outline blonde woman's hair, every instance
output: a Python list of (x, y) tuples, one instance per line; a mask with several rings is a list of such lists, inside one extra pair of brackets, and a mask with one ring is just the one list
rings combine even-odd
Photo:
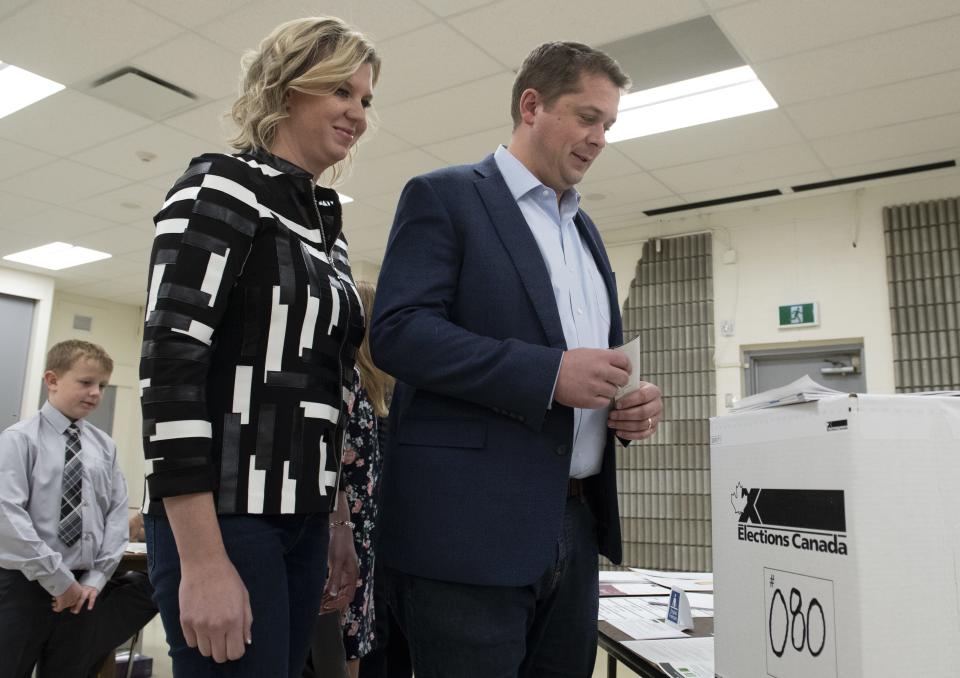
[(372, 313), (375, 295), (375, 286), (365, 281), (357, 281), (356, 286), (364, 308), (366, 317), (366, 324), (365, 335), (357, 354), (357, 364), (359, 368), (361, 386), (365, 389), (377, 415), (381, 417), (386, 416), (388, 411), (387, 403), (392, 392), (394, 383), (393, 378), (378, 368), (373, 362), (369, 346), (369, 337)]
[[(293, 90), (308, 94), (332, 94), (364, 64), (371, 64), (373, 85), (377, 82), (380, 70), (380, 60), (373, 45), (363, 35), (336, 17), (313, 17), (288, 21), (278, 26), (262, 41), (257, 49), (249, 51), (242, 59), (240, 93), (232, 107), (230, 116), (240, 131), (228, 141), (232, 147), (241, 152), (248, 152), (256, 149), (268, 151), (274, 141), (278, 123), (287, 116), (285, 98), (288, 91)], [(342, 175), (345, 165), (354, 152), (351, 148), (351, 155), (332, 169), (332, 182)]]
[(107, 352), (100, 345), (77, 339), (72, 339), (59, 342), (51, 347), (46, 355), (45, 371), (51, 371), (60, 376), (71, 370), (80, 360), (87, 359), (97, 362), (105, 372), (112, 373), (114, 364)]

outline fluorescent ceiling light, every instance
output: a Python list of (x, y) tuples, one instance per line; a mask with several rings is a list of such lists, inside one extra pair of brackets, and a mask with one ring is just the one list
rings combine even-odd
[(4, 117), (64, 89), (64, 85), (42, 77), (12, 65), (0, 62), (0, 118)]
[(61, 242), (54, 242), (45, 245), (5, 256), (2, 259), (53, 270), (59, 270), (109, 258), (110, 254)]
[(345, 205), (354, 201), (355, 200), (351, 197), (338, 192), (338, 195), (341, 205)]
[(618, 120), (606, 134), (606, 142), (611, 143), (777, 108), (777, 104), (749, 66), (735, 68), (625, 95), (620, 100)]

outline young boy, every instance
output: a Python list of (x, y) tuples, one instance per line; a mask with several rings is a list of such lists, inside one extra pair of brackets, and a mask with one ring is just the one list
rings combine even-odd
[(96, 637), (98, 597), (121, 559), (128, 540), (127, 489), (118, 464), (116, 446), (110, 437), (83, 419), (97, 407), (112, 372), (113, 362), (99, 345), (73, 339), (55, 344), (48, 353), (44, 377), (49, 399), (37, 414), (0, 432), (0, 659), (0, 678), (28, 676), (36, 663), (38, 678), (87, 676), (94, 658), (90, 656)]

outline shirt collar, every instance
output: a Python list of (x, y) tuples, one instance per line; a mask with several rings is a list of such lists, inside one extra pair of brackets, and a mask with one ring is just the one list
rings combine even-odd
[[(494, 158), (507, 186), (515, 200), (518, 200), (535, 189), (545, 187), (540, 180), (536, 178), (524, 164), (520, 161), (504, 146), (500, 145), (494, 153)], [(581, 195), (573, 188), (565, 190), (561, 197), (561, 203), (567, 203), (571, 199), (575, 200), (574, 205), (579, 205)]]
[(65, 415), (54, 407), (48, 400), (44, 404), (41, 409), (41, 414), (53, 427), (59, 434), (64, 434), (71, 424), (76, 424), (77, 428), (82, 431), (84, 420), (81, 419), (73, 422)]

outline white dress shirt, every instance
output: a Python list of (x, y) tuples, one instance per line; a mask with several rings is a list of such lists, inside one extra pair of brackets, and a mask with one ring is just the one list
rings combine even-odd
[[(556, 191), (542, 184), (505, 146), (500, 146), (494, 154), (494, 158), (537, 243), (549, 273), (567, 348), (609, 348), (610, 302), (604, 282), (590, 250), (574, 223), (579, 207), (579, 195), (573, 187), (563, 193), (558, 204)], [(574, 430), (570, 477), (583, 478), (600, 472), (608, 428), (607, 423), (609, 408), (589, 409), (574, 408)]]
[(83, 525), (81, 538), (69, 547), (61, 542), (58, 535), (66, 437), (65, 432), (72, 422), (47, 401), (37, 414), (8, 428), (0, 434), (0, 568), (21, 571), (28, 580), (37, 580), (53, 597), (64, 593), (75, 580), (72, 571), (85, 571), (79, 583), (101, 590), (118, 565), (128, 541), (128, 498), (126, 485), (118, 464), (116, 446), (109, 436), (84, 420), (76, 420), (80, 435), (83, 475), (81, 512)]

